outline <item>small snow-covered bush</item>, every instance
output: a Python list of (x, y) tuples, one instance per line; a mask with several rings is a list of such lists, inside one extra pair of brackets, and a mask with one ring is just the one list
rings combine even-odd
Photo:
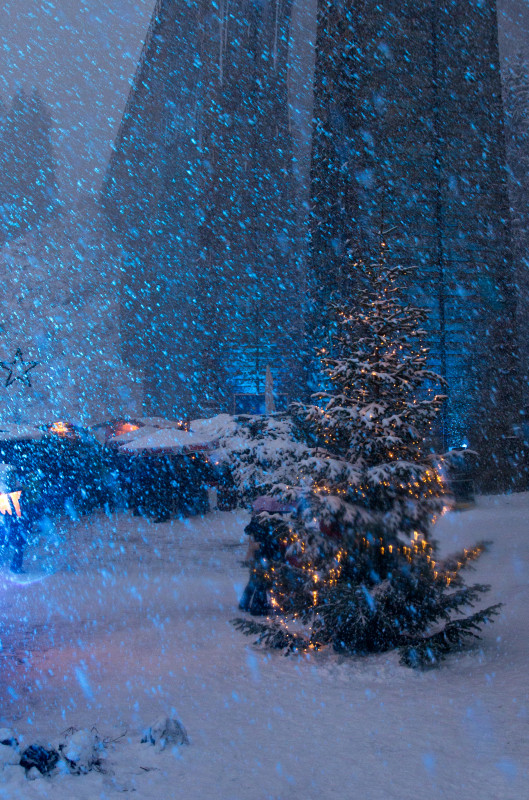
[(34, 743), (29, 746), (21, 753), (19, 764), (25, 768), (27, 773), (36, 769), (41, 775), (49, 775), (55, 768), (59, 761), (59, 752), (49, 745), (45, 745)]

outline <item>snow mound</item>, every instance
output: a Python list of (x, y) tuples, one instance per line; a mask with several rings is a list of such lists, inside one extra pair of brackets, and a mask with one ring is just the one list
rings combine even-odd
[(7, 766), (16, 766), (20, 764), (20, 755), (16, 747), (10, 745), (0, 744), (0, 772), (4, 770)]
[(92, 769), (101, 767), (101, 760), (104, 754), (104, 746), (95, 731), (86, 729), (75, 730), (71, 728), (66, 734), (64, 739), (59, 745), (59, 752), (66, 763), (70, 771), (76, 774), (86, 774)]

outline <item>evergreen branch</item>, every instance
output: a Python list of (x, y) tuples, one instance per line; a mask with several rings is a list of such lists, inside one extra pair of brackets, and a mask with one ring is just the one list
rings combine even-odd
[(482, 638), (479, 635), (483, 626), (491, 621), (493, 617), (498, 615), (502, 604), (496, 604), (463, 619), (450, 621), (443, 629), (429, 636), (421, 638), (412, 643), (399, 647), (401, 664), (413, 668), (424, 668), (437, 665), (449, 654), (455, 651), (459, 651), (473, 640)]
[(310, 649), (319, 649), (319, 645), (313, 645), (304, 637), (300, 635), (291, 633), (285, 628), (274, 622), (268, 623), (263, 623), (243, 618), (236, 618), (231, 621), (235, 628), (248, 636), (257, 636), (254, 645), (268, 647), (272, 649), (278, 649), (285, 650), (285, 655), (295, 652), (304, 652)]
[(467, 568), (471, 568), (471, 563), (479, 558), (483, 553), (489, 549), (491, 541), (481, 541), (472, 547), (451, 555), (442, 561), (439, 565), (439, 572), (446, 577), (454, 578), (460, 570)]
[[(454, 611), (457, 612), (466, 607), (473, 607), (479, 599), (480, 595), (486, 593), (490, 590), (490, 586), (482, 584), (475, 584), (471, 586), (464, 586), (456, 591), (442, 596), (439, 602), (440, 616), (447, 618), (449, 613)], [(438, 581), (442, 580), (442, 576), (438, 576)]]

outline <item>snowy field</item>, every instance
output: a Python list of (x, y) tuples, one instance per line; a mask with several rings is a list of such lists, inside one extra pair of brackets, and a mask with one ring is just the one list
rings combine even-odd
[[(245, 581), (243, 528), (247, 517), (242, 513), (217, 512), (187, 521), (155, 524), (124, 514), (111, 519), (101, 515), (66, 523), (45, 544), (28, 552), (28, 574), (15, 579), (3, 568), (0, 577), (0, 723), (14, 728), (26, 746), (32, 742), (56, 743), (66, 727), (95, 727), (107, 742), (105, 772), (78, 776), (61, 774), (28, 782), (21, 767), (8, 767), (0, 775), (0, 798), (109, 799), (129, 791), (139, 799), (228, 800), (411, 800), (419, 797), (452, 800), (521, 800), (529, 795), (528, 636), (529, 494), (482, 499), (474, 510), (445, 515), (436, 532), (446, 552), (485, 538), (494, 542), (469, 578), (493, 584), (486, 603), (504, 602), (503, 612), (475, 650), (450, 659), (439, 670), (417, 673), (399, 666), (396, 654), (348, 660), (328, 652), (300, 658), (260, 652), (229, 624)], [(159, 752), (140, 741), (143, 730), (162, 713), (178, 716), (187, 729), (191, 745)]]

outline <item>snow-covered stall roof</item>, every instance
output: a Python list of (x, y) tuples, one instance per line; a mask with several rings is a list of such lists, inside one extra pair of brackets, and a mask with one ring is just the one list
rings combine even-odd
[(182, 420), (170, 420), (159, 417), (140, 417), (133, 416), (129, 417), (121, 417), (97, 423), (90, 428), (96, 439), (101, 443), (114, 443), (119, 444), (148, 434), (160, 429), (182, 429), (184, 424)]
[(0, 441), (16, 441), (39, 440), (43, 438), (43, 432), (35, 426), (29, 425), (6, 423), (0, 423)]
[(234, 434), (238, 426), (236, 418), (228, 414), (220, 414), (212, 418), (198, 419), (191, 421), (190, 426), (190, 430), (197, 434), (201, 434), (204, 438), (213, 439), (219, 439)]
[(210, 419), (201, 419), (192, 421), (189, 430), (183, 430), (178, 427), (179, 423), (157, 418), (146, 418), (140, 421), (145, 425), (134, 431), (129, 431), (113, 439), (122, 451), (138, 453), (143, 452), (181, 454), (203, 451), (214, 451), (218, 446), (218, 439), (237, 427), (231, 415), (223, 414)]
[(151, 430), (145, 433), (143, 428), (138, 436), (132, 439), (132, 434), (128, 434), (129, 440), (120, 445), (120, 450), (136, 453), (143, 453), (150, 452), (155, 453), (182, 454), (200, 451), (211, 451), (218, 445), (218, 441), (206, 439), (199, 433), (175, 429), (165, 429)]

